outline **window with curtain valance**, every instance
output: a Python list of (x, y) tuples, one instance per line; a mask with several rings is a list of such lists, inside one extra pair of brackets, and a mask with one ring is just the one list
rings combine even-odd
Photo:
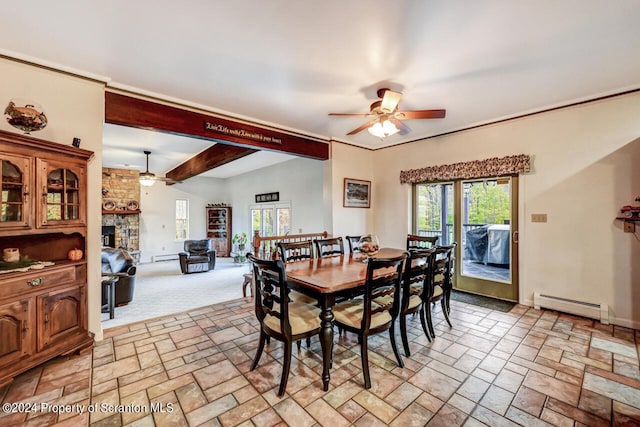
[(521, 154), (497, 158), (497, 157), (481, 160), (442, 165), (431, 166), (419, 169), (403, 170), (400, 174), (400, 181), (402, 184), (407, 183), (421, 183), (437, 181), (447, 181), (459, 179), (463, 179), (484, 178), (526, 173), (530, 171), (530, 155)]

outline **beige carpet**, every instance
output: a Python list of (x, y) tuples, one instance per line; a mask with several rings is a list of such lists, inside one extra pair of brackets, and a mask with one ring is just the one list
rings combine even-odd
[(137, 269), (136, 282), (133, 301), (126, 306), (115, 308), (115, 319), (109, 319), (108, 313), (102, 313), (102, 325), (103, 329), (129, 324), (158, 317), (181, 312), (187, 312), (194, 309), (242, 297), (243, 274), (250, 271), (250, 264), (234, 264), (232, 258), (218, 258), (214, 270), (207, 272), (182, 275), (180, 270), (179, 262), (175, 260), (140, 264)]

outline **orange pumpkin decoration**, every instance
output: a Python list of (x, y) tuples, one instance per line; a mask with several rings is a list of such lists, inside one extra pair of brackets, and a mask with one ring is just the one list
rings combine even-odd
[(83, 252), (81, 249), (75, 248), (68, 251), (68, 259), (73, 261), (77, 261), (81, 260), (83, 256)]

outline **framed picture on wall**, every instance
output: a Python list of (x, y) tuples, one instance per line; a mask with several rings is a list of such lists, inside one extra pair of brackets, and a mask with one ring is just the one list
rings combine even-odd
[(349, 178), (344, 178), (343, 207), (370, 208), (371, 188), (371, 181), (353, 179)]
[(259, 194), (255, 195), (255, 199), (256, 203), (269, 202), (275, 202), (279, 201), (279, 192), (273, 192), (271, 193)]

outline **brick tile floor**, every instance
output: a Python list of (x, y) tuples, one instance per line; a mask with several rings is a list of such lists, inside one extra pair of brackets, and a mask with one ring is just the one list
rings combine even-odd
[(257, 343), (257, 326), (250, 297), (211, 306), (189, 312), (106, 330), (104, 341), (96, 343), (92, 354), (56, 359), (21, 375), (0, 391), (2, 403), (37, 404), (30, 412), (0, 413), (1, 426), (122, 426), (272, 426), (281, 425), (304, 426), (399, 426), (418, 425), (441, 426), (546, 426), (640, 426), (640, 331), (600, 324), (593, 320), (517, 306), (508, 314), (452, 301), (452, 329), (448, 327), (437, 308), (434, 319), (438, 336), (431, 344), (424, 338), (418, 318), (409, 318), (412, 357), (405, 358), (405, 368), (397, 367), (386, 333), (369, 339), (372, 388), (364, 390), (357, 340), (350, 334), (336, 335), (330, 391), (322, 392), (320, 345), (315, 337), (310, 348), (295, 349), (287, 392), (282, 398), (276, 396), (281, 370), (282, 345), (272, 340), (255, 371), (249, 371)]

